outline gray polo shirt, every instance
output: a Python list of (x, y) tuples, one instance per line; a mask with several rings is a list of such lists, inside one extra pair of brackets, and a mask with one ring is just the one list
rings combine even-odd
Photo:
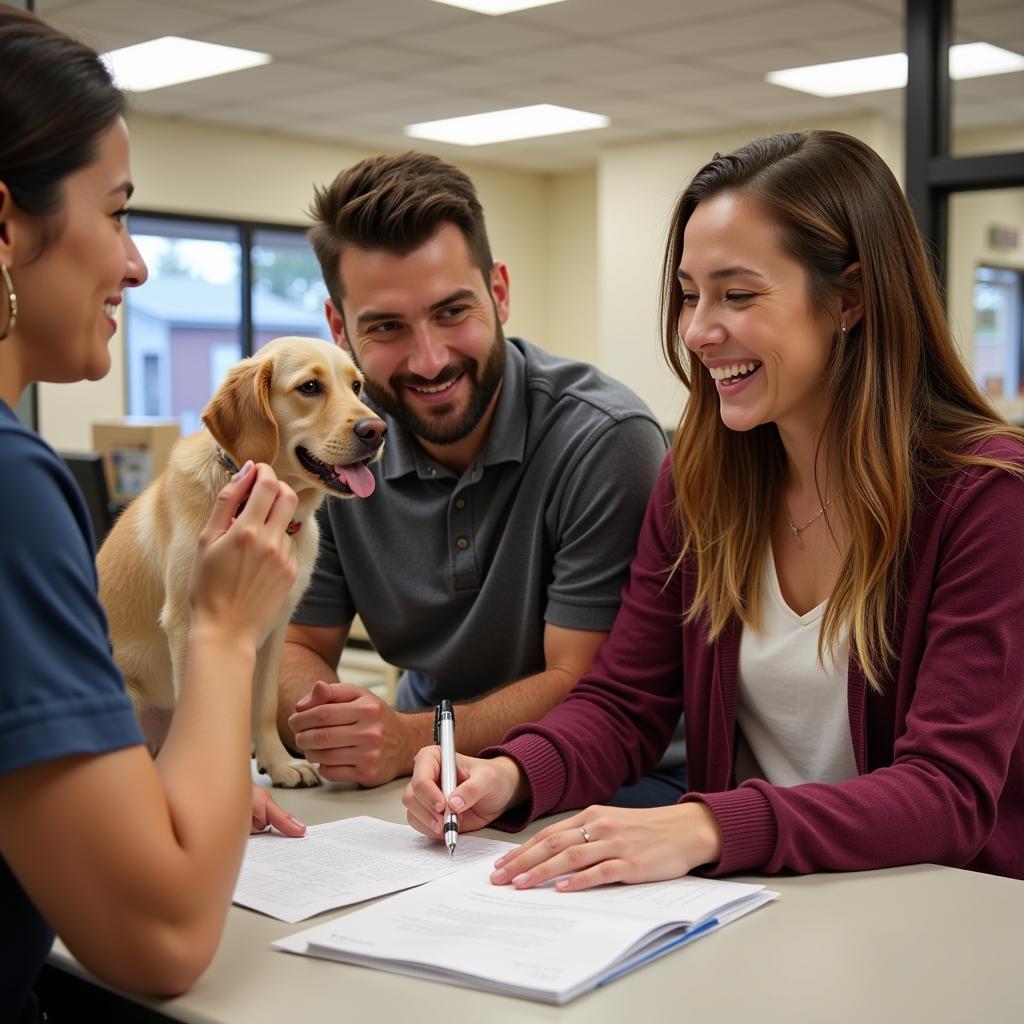
[(368, 500), (328, 498), (321, 511), (321, 546), (312, 581), (292, 621), (315, 626), (347, 625), (358, 612), (379, 654), (391, 664), (432, 677), (431, 700), (471, 698), (544, 669), (543, 632), (545, 623), (583, 630), (609, 631), (616, 614), (646, 505), (666, 449), (664, 434), (651, 412), (633, 392), (587, 364), (556, 357), (518, 338), (509, 338), (504, 381), (488, 436), (481, 453), (460, 477), (433, 460), (405, 430), (387, 416), (389, 433), (383, 459), (372, 467), (378, 487)]

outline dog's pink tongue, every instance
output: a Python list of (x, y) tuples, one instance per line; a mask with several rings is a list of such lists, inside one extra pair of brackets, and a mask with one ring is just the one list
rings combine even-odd
[(334, 470), (336, 474), (351, 490), (358, 497), (365, 498), (372, 494), (375, 488), (375, 478), (366, 466), (361, 464), (345, 466), (335, 466)]

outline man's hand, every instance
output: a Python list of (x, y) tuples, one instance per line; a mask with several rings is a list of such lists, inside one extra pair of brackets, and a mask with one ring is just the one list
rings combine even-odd
[(319, 765), (319, 775), (330, 781), (353, 781), (364, 786), (377, 786), (411, 772), (415, 752), (430, 740), (432, 717), (430, 713), (406, 714), (396, 711), (365, 688), (351, 684), (317, 681), (309, 694), (296, 703), (296, 711), (288, 718), (288, 724), (295, 737), (295, 746), (312, 762)]

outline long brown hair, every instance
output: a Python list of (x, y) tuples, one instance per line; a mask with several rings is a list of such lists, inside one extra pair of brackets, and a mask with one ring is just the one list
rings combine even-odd
[(686, 225), (699, 202), (729, 190), (751, 195), (778, 226), (781, 248), (805, 267), (810, 301), (820, 311), (836, 307), (849, 267), (859, 262), (864, 306), (863, 320), (847, 332), (836, 328), (823, 382), (829, 410), (815, 460), (841, 504), (852, 539), (823, 618), (817, 655), (835, 651), (844, 626), (868, 683), (877, 690), (894, 651), (887, 625), (898, 600), (902, 564), (908, 547), (915, 496), (923, 482), (971, 465), (995, 465), (1018, 474), (1019, 466), (971, 453), (980, 441), (998, 435), (1024, 440), (1024, 432), (1009, 426), (984, 397), (964, 366), (949, 331), (930, 261), (906, 199), (890, 170), (870, 146), (834, 130), (781, 134), (754, 141), (727, 155), (717, 155), (696, 174), (675, 206), (662, 275), (663, 350), (673, 371), (690, 393), (673, 445), (672, 467), (683, 537), (681, 558), (695, 561), (697, 586), (685, 620), (705, 619), (713, 641), (734, 615), (750, 626), (759, 625), (760, 575), (786, 470), (786, 457), (774, 423), (743, 432), (730, 431), (722, 422), (714, 383), (677, 334), (682, 295), (677, 280)]

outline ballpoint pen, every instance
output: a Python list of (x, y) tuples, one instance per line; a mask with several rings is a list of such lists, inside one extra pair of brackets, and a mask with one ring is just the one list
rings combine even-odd
[[(454, 729), (454, 711), (450, 700), (443, 700), (435, 709), (434, 740), (440, 746), (441, 756), (441, 789), (446, 801), (456, 786), (456, 753)], [(446, 804), (443, 822), (443, 838), (451, 856), (454, 856), (458, 835), (458, 817)]]

